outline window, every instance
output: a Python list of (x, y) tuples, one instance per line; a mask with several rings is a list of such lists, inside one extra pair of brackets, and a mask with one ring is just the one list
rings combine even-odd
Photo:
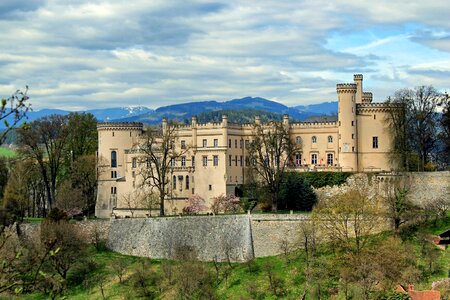
[(117, 178), (117, 171), (111, 171), (111, 178)]
[(231, 148), (232, 146), (232, 142), (230, 138), (228, 142), (228, 147)]
[(117, 195), (117, 187), (111, 187), (111, 194), (115, 195), (116, 193)]
[(135, 178), (136, 176), (136, 175), (135, 171), (132, 171), (132, 177)]
[(235, 159), (235, 166), (239, 165), (238, 164), (238, 157), (236, 154)]
[(317, 137), (316, 136), (312, 136), (312, 139), (311, 140), (313, 144), (317, 143)]
[(378, 148), (378, 137), (376, 136), (373, 137), (372, 146), (375, 150), (376, 149)]
[(203, 156), (202, 158), (203, 164), (203, 166), (207, 166), (208, 162), (208, 157), (207, 156)]
[(354, 134), (352, 134), (352, 139), (354, 139)]
[(176, 190), (176, 177), (174, 174), (173, 179), (173, 190)]
[(218, 166), (218, 157), (219, 156), (215, 155), (213, 157), (213, 166)]
[(373, 118), (374, 116), (374, 121), (376, 118), (376, 114), (374, 114)]
[(352, 152), (355, 152), (355, 147), (353, 145), (352, 149)]
[(184, 167), (186, 166), (186, 158), (187, 157), (183, 156), (181, 158), (181, 166)]
[(218, 146), (218, 139), (214, 139), (213, 144), (216, 149)]
[(341, 126), (341, 121), (339, 121), (339, 126)]
[(240, 156), (240, 165), (242, 168), (243, 164), (243, 156)]
[(240, 149), (242, 149), (243, 148), (244, 140), (241, 139), (240, 142)]
[(175, 167), (176, 165), (176, 161), (173, 157), (170, 161), (170, 163), (171, 167)]
[(187, 191), (189, 189), (190, 181), (189, 182), (190, 179), (188, 175), (187, 174), (185, 182), (185, 187)]
[(117, 167), (117, 155), (116, 151), (112, 151), (111, 154), (111, 167)]
[(206, 148), (207, 146), (207, 140), (205, 139), (204, 138), (202, 144), (203, 148)]
[(250, 141), (249, 140), (245, 140), (245, 148), (248, 149), (249, 149), (250, 143)]
[(332, 136), (328, 136), (328, 143), (332, 143), (333, 141), (333, 137)]
[(233, 165), (232, 164), (232, 155), (229, 155), (229, 166)]
[(351, 126), (354, 126), (354, 121), (351, 121)]
[(186, 149), (186, 144), (185, 140), (181, 140), (181, 149)]
[(247, 155), (245, 158), (245, 165), (248, 166), (250, 165), (250, 159)]
[(301, 164), (301, 158), (302, 160), (301, 155), (300, 153), (296, 153), (295, 156), (295, 162), (296, 166), (300, 166)]
[(193, 156), (191, 157), (192, 167), (195, 167), (195, 156)]
[(236, 138), (235, 141), (235, 148), (237, 148), (238, 142)]
[(210, 192), (212, 189), (212, 185), (210, 183), (209, 188)]
[(132, 132), (130, 131), (129, 135), (130, 133), (130, 137), (132, 137)]
[(317, 163), (317, 154), (312, 154), (311, 157), (311, 164), (316, 165)]
[(137, 164), (137, 160), (138, 159), (134, 158), (132, 160), (132, 168), (136, 168)]
[(114, 130), (112, 133), (113, 138), (115, 135)]
[(327, 156), (327, 164), (328, 166), (332, 166), (333, 164), (333, 155), (332, 153), (328, 153)]
[(300, 145), (302, 141), (301, 137), (299, 136), (297, 136), (295, 142), (297, 145)]

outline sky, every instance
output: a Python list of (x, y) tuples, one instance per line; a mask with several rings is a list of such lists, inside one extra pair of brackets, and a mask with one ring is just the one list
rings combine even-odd
[(447, 0), (418, 1), (412, 0), (379, 0), (375, 1), (321, 0), (308, 1), (296, 0), (240, 0), (209, 1), (133, 0), (88, 1), (80, 0), (0, 0), (0, 96), (6, 98), (16, 90), (29, 86), (28, 94), (34, 109), (51, 108), (74, 110), (142, 105), (152, 108), (179, 103), (208, 100), (223, 101), (247, 96), (262, 97), (290, 106), (303, 105), (336, 100), (336, 83), (352, 82), (354, 73), (364, 74), (364, 90), (373, 92), (375, 101), (383, 101), (398, 89), (431, 84), (441, 91), (450, 90), (450, 6)]

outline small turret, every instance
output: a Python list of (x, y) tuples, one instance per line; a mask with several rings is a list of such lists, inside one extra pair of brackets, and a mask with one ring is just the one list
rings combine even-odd
[(362, 103), (363, 87), (363, 75), (361, 74), (354, 74), (354, 83), (355, 83), (357, 87), (356, 95), (356, 103)]
[(255, 123), (256, 125), (260, 125), (261, 124), (261, 120), (259, 115), (255, 116)]

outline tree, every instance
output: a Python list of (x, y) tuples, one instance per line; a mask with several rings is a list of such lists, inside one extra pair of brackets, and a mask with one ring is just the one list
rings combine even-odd
[(423, 171), (426, 163), (430, 160), (430, 156), (436, 149), (437, 135), (436, 126), (438, 125), (437, 108), (442, 102), (444, 96), (431, 86), (420, 86), (413, 89), (403, 89), (396, 92), (392, 98), (388, 98), (387, 103), (393, 105), (398, 109), (389, 109), (389, 114), (388, 123), (392, 134), (394, 149), (393, 153), (395, 159), (399, 161), (400, 167), (408, 171), (412, 169), (412, 155), (415, 156), (417, 164), (417, 170)]
[(249, 152), (250, 161), (252, 162), (252, 168), (263, 183), (271, 199), (272, 211), (277, 211), (278, 207), (278, 203), (282, 181), (287, 167), (290, 162), (290, 159), (296, 151), (296, 146), (290, 138), (287, 126), (280, 122), (273, 122), (266, 126), (256, 124), (254, 129), (252, 142), (250, 143)]
[(26, 117), (27, 112), (31, 109), (28, 101), (29, 97), (27, 95), (28, 89), (28, 85), (24, 92), (17, 90), (13, 95), (6, 99), (2, 98), (1, 102), (0, 113), (0, 121), (4, 120), (3, 121), (6, 128), (0, 135), (0, 144), (2, 144), (7, 135), (9, 131), (17, 126), (24, 117)]
[(323, 200), (313, 209), (313, 216), (320, 224), (324, 233), (333, 241), (337, 242), (342, 249), (353, 252), (358, 253), (366, 246), (370, 234), (375, 233), (380, 223), (381, 217), (378, 198), (369, 199), (367, 190), (350, 190), (347, 193)]
[(192, 197), (188, 199), (187, 204), (183, 209), (183, 213), (188, 215), (192, 215), (197, 214), (202, 211), (206, 208), (205, 204), (205, 200), (200, 196), (196, 194), (197, 195), (193, 195)]
[(51, 115), (32, 122), (28, 127), (19, 129), (18, 134), (19, 145), (21, 146), (21, 152), (27, 157), (35, 160), (39, 167), (46, 191), (47, 200), (49, 208), (52, 208), (55, 198), (58, 180), (63, 162), (65, 146), (69, 135), (68, 120), (67, 116), (55, 115)]
[(440, 119), (441, 126), (442, 132), (441, 130), (440, 137), (441, 141), (443, 141), (444, 145), (444, 155), (447, 159), (446, 163), (450, 165), (450, 99), (448, 95), (449, 94), (445, 94), (445, 98), (443, 101), (443, 110), (441, 120)]
[(94, 115), (90, 113), (70, 113), (68, 116), (68, 126), (70, 130), (70, 133), (68, 138), (67, 149), (70, 153), (70, 157), (71, 161), (76, 161), (80, 157), (90, 155), (94, 155), (97, 149), (98, 145), (97, 121)]
[(149, 128), (144, 132), (139, 145), (140, 156), (139, 154), (138, 160), (143, 167), (140, 169), (140, 173), (143, 179), (142, 182), (143, 187), (148, 187), (151, 193), (155, 188), (159, 195), (160, 215), (163, 216), (165, 212), (164, 202), (169, 192), (169, 187), (170, 183), (169, 178), (173, 170), (172, 162), (188, 151), (187, 144), (185, 149), (176, 150), (177, 134), (177, 127), (168, 125), (166, 122), (163, 122), (163, 127), (157, 129), (153, 128)]
[(279, 207), (289, 210), (311, 211), (313, 207), (317, 201), (317, 197), (313, 190), (311, 186), (304, 178), (300, 173), (294, 172), (287, 172), (284, 177), (282, 181), (280, 192)]
[(386, 206), (386, 217), (391, 221), (395, 234), (399, 234), (399, 230), (400, 226), (408, 221), (417, 217), (418, 207), (411, 202), (408, 196), (410, 188), (409, 183), (406, 177), (397, 178), (393, 183), (387, 183), (384, 197), (384, 201)]
[[(96, 163), (96, 159), (94, 154), (85, 154), (77, 157), (72, 163), (69, 179), (72, 185), (72, 188), (80, 191), (82, 196), (83, 202), (82, 208), (84, 213), (88, 215), (94, 212), (95, 208), (97, 185)], [(100, 172), (101, 170), (97, 171)]]

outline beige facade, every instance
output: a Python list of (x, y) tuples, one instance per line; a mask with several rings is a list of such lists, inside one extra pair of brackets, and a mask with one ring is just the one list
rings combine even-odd
[[(389, 107), (382, 103), (372, 103), (372, 93), (363, 92), (363, 75), (355, 74), (353, 83), (337, 84), (338, 104), (338, 122), (302, 122), (290, 123), (287, 114), (283, 119), (284, 124), (288, 127), (291, 138), (299, 145), (300, 151), (292, 158), (294, 165), (292, 169), (298, 171), (348, 171), (353, 172), (386, 171), (393, 169), (388, 157), (391, 141), (385, 120)], [(223, 116), (221, 123), (198, 123), (196, 117), (192, 117), (191, 125), (177, 125), (177, 137), (176, 146), (180, 149), (186, 147), (185, 153), (175, 161), (171, 169), (169, 198), (165, 205), (167, 215), (180, 213), (188, 198), (197, 193), (209, 203), (213, 197), (234, 192), (235, 187), (245, 183), (246, 170), (249, 165), (247, 146), (253, 138), (254, 124), (229, 124), (227, 116)], [(99, 174), (96, 213), (97, 217), (109, 217), (111, 213), (122, 216), (133, 215), (149, 215), (149, 211), (139, 207), (143, 206), (137, 199), (142, 189), (139, 179), (139, 170), (141, 166), (137, 163), (139, 139), (144, 129), (142, 123), (98, 123), (99, 138), (98, 163)], [(167, 120), (163, 120), (163, 129), (167, 124)], [(261, 123), (257, 116), (254, 123)]]

